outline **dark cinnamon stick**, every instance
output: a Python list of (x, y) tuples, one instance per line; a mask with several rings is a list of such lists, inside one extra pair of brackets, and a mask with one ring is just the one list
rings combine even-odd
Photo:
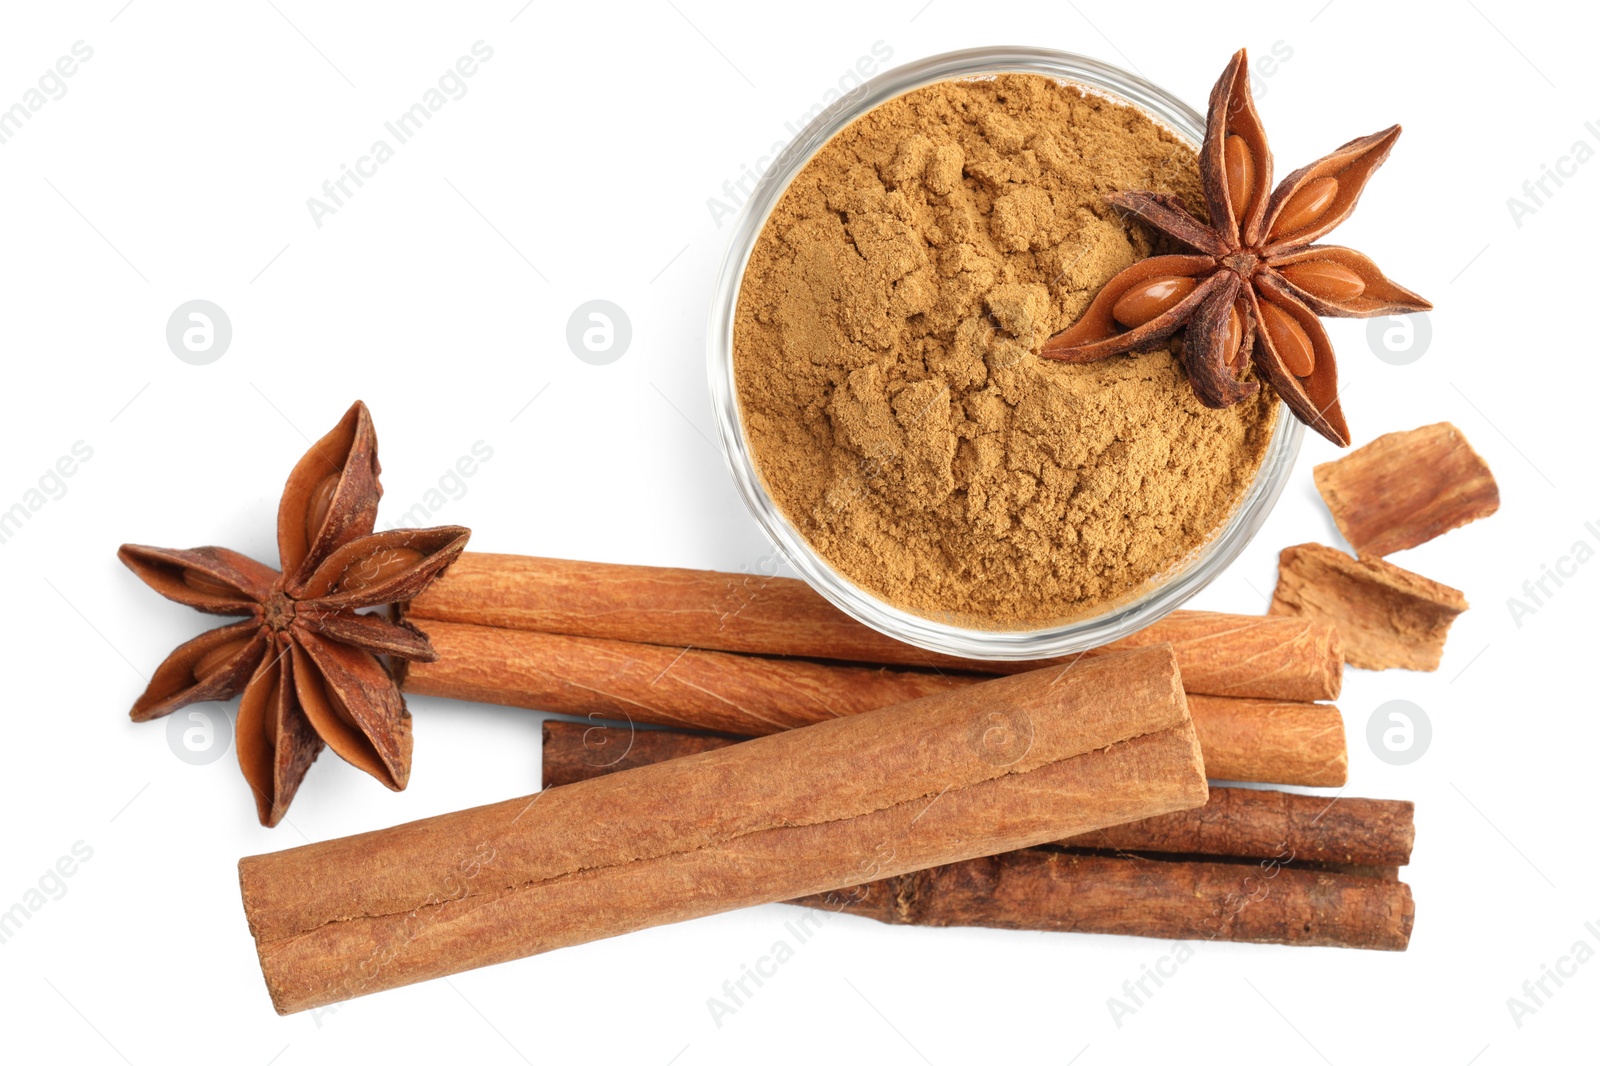
[[(1088, 849), (1289, 860), (1298, 866), (1310, 861), (1380, 868), (1408, 864), (1414, 839), (1413, 804), (1408, 801), (1304, 795), (1272, 790), (1214, 786), (1204, 806), (1103, 829), (1057, 842), (1061, 845)], [(666, 729), (645, 729), (550, 720), (543, 723), (542, 785), (549, 788), (736, 744), (744, 738)]]
[[(874, 631), (839, 611), (801, 581), (789, 578), (672, 568), (621, 565), (468, 552), (407, 608), (409, 616), (431, 632), (433, 620), (666, 646), (987, 673), (1020, 672), (1063, 660), (1011, 663), (962, 659), (930, 653)], [(1305, 701), (1336, 698), (1341, 686), (1343, 657), (1337, 630), (1316, 620), (1177, 611), (1132, 637), (1085, 654), (1093, 655), (1156, 643), (1172, 643), (1190, 693)]]
[(241, 860), (240, 879), (245, 909), (274, 1006), (285, 1013), (646, 927), (846, 887), (865, 876), (902, 874), (1204, 803), (1206, 784), (1171, 649), (1157, 647), (1102, 657), (1069, 672), (1045, 671), (1003, 678), (665, 763), (411, 824)]
[[(434, 662), (409, 664), (402, 685), (408, 693), (499, 703), (548, 711), (753, 736), (846, 716), (915, 697), (980, 683), (981, 676), (781, 659), (434, 621), (426, 629), (439, 658)], [(1197, 696), (1190, 703), (1211, 778), (1282, 784), (1343, 785), (1347, 761), (1342, 718), (1333, 705)], [(1050, 670), (1063, 678), (1094, 660), (1090, 657)]]
[(888, 924), (984, 927), (1147, 936), (1185, 940), (1220, 940), (1404, 951), (1415, 919), (1410, 887), (1398, 881), (1282, 865), (1156, 860), (1132, 856), (1075, 854), (1036, 848), (943, 866), (877, 881), (851, 889), (792, 900), (807, 907), (863, 915)]

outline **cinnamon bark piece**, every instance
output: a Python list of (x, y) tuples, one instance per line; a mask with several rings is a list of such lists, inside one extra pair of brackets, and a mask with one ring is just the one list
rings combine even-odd
[(1030, 846), (1097, 827), (1200, 805), (1207, 797), (1203, 770), (1172, 651), (1160, 646), (1095, 660), (1065, 674), (1055, 670), (1018, 675), (542, 793), (391, 828), (240, 860), (244, 907), (275, 1008), (286, 1013), (660, 924), (846, 887), (869, 873), (891, 875)]
[[(1057, 842), (1061, 845), (1086, 849), (1252, 858), (1291, 858), (1296, 866), (1312, 862), (1376, 869), (1408, 864), (1414, 840), (1413, 804), (1408, 801), (1305, 795), (1265, 789), (1213, 787), (1204, 806), (1094, 831)], [(541, 761), (543, 787), (550, 788), (671, 759), (732, 746), (745, 738), (663, 729), (642, 729), (551, 720), (544, 723)]]
[(791, 901), (811, 908), (855, 914), (896, 925), (963, 926), (1118, 934), (1189, 940), (1215, 940), (1392, 950), (1406, 949), (1414, 921), (1414, 904), (1408, 884), (1345, 873), (1263, 864), (1155, 860), (1140, 857), (1074, 854), (1034, 848), (888, 878), (854, 888)]
[[(742, 735), (755, 736), (858, 713), (927, 694), (982, 683), (981, 675), (866, 667), (686, 649), (434, 621), (425, 623), (438, 660), (407, 665), (402, 687), (408, 693), (514, 705), (532, 709)], [(1194, 696), (1190, 700), (1210, 776), (1223, 779), (1310, 785), (1343, 785), (1346, 762), (1342, 717), (1334, 705)], [(1089, 656), (1071, 665), (1047, 668), (1064, 677), (1096, 660)]]
[[(685, 569), (596, 563), (499, 554), (467, 553), (438, 581), (408, 605), (407, 615), (428, 630), (438, 621), (700, 649), (988, 673), (1016, 673), (1046, 665), (1046, 661), (1020, 662), (975, 661), (931, 653), (881, 634), (839, 611), (803, 582), (789, 578)], [(1312, 701), (1339, 695), (1343, 661), (1337, 633), (1327, 626), (1303, 620), (1178, 611), (1131, 637), (1085, 654), (1093, 655), (1156, 643), (1173, 643), (1189, 691), (1209, 694)]]
[(1494, 513), (1499, 507), (1499, 488), (1486, 462), (1452, 423), (1442, 422), (1411, 430), (1386, 434), (1342, 458), (1314, 467), (1313, 478), (1341, 533), (1360, 556), (1382, 556), (1419, 545), (1450, 530)]
[(1376, 558), (1355, 559), (1335, 549), (1316, 543), (1285, 548), (1280, 555), (1279, 579), (1269, 613), (1314, 618), (1337, 626), (1343, 638), (1345, 657), (1352, 666), (1376, 670), (1399, 668), (1427, 671), (1437, 670), (1451, 623), (1469, 606), (1462, 592)]

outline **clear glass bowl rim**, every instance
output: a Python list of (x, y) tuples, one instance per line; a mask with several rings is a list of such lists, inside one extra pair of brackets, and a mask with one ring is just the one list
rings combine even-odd
[(969, 49), (932, 56), (885, 71), (834, 101), (808, 123), (763, 172), (735, 223), (718, 275), (708, 323), (708, 373), (715, 418), (724, 456), (742, 499), (767, 536), (811, 587), (846, 614), (882, 633), (933, 652), (975, 659), (1022, 660), (1067, 655), (1127, 636), (1152, 624), (1194, 596), (1237, 558), (1264, 523), (1294, 467), (1305, 428), (1281, 406), (1262, 466), (1233, 515), (1212, 539), (1151, 588), (1097, 615), (1033, 630), (987, 630), (950, 625), (897, 608), (853, 583), (825, 562), (784, 515), (763, 486), (746, 441), (736, 391), (733, 357), (734, 318), (744, 270), (762, 226), (792, 179), (827, 141), (862, 115), (896, 96), (938, 81), (1013, 72), (1033, 73), (1059, 79), (1140, 108), (1162, 125), (1198, 148), (1205, 125), (1200, 113), (1148, 80), (1096, 60), (1075, 54), (1025, 46), (998, 46)]

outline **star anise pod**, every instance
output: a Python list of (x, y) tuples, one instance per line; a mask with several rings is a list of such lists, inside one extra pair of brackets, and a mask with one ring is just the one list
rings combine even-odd
[(1087, 362), (1149, 346), (1186, 326), (1181, 359), (1199, 400), (1208, 407), (1226, 407), (1254, 395), (1259, 383), (1240, 378), (1249, 359), (1300, 420), (1341, 447), (1349, 444), (1349, 433), (1339, 402), (1334, 351), (1317, 316), (1366, 317), (1430, 310), (1431, 303), (1388, 279), (1368, 257), (1346, 247), (1312, 244), (1350, 216), (1368, 180), (1388, 155), (1401, 130), (1398, 125), (1348, 143), (1327, 156), (1288, 175), (1271, 193), (1272, 157), (1250, 90), (1246, 51), (1237, 52), (1212, 91), (1199, 166), (1210, 225), (1197, 221), (1175, 197), (1149, 192), (1119, 192), (1107, 196), (1108, 202), (1175, 239), (1194, 253), (1156, 256), (1133, 264), (1106, 283), (1077, 323), (1046, 341), (1041, 355), (1072, 362)]
[(271, 827), (280, 821), (309, 767), (324, 745), (397, 792), (407, 784), (412, 750), (411, 719), (398, 685), (380, 656), (429, 662), (436, 656), (426, 636), (413, 626), (362, 609), (408, 601), (435, 579), (464, 550), (470, 531), (457, 526), (373, 532), (381, 490), (376, 439), (368, 409), (358, 400), (334, 429), (310, 448), (292, 470), (280, 502), (277, 527), (281, 572), (224, 547), (175, 550), (124, 544), (117, 553), (124, 564), (161, 595), (208, 614), (245, 616), (245, 620), (213, 629), (181, 645), (164, 660), (130, 712), (135, 721), (151, 720), (198, 701), (227, 700), (243, 691), (234, 731), (240, 767), (254, 792), (260, 823)]

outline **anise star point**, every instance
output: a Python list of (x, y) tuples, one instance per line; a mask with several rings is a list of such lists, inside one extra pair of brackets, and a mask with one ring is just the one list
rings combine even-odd
[(1186, 253), (1151, 257), (1132, 264), (1106, 283), (1077, 322), (1045, 342), (1041, 355), (1068, 362), (1087, 362), (1149, 346), (1186, 327), (1180, 358), (1201, 404), (1218, 409), (1255, 395), (1259, 382), (1241, 377), (1250, 361), (1297, 417), (1340, 447), (1351, 438), (1339, 402), (1335, 353), (1318, 316), (1369, 317), (1430, 310), (1430, 302), (1388, 279), (1369, 258), (1349, 248), (1314, 243), (1350, 216), (1369, 178), (1388, 155), (1401, 130), (1399, 125), (1349, 142), (1322, 159), (1291, 173), (1273, 189), (1271, 152), (1250, 92), (1246, 51), (1238, 51), (1213, 89), (1199, 164), (1209, 223), (1194, 218), (1174, 196), (1147, 192), (1118, 192), (1106, 201), (1192, 250)]
[(397, 792), (407, 784), (412, 750), (411, 720), (397, 683), (380, 656), (427, 662), (436, 657), (426, 636), (414, 626), (363, 610), (412, 599), (464, 550), (470, 531), (453, 526), (373, 532), (381, 490), (375, 433), (365, 405), (357, 401), (334, 429), (310, 448), (291, 472), (279, 505), (278, 532), (281, 572), (224, 547), (176, 550), (124, 544), (118, 554), (126, 566), (162, 596), (203, 612), (245, 619), (205, 632), (175, 649), (159, 667), (129, 713), (136, 722), (160, 717), (194, 703), (242, 696), (234, 733), (241, 770), (254, 791), (260, 823), (271, 827), (282, 818), (308, 768), (324, 745)]

